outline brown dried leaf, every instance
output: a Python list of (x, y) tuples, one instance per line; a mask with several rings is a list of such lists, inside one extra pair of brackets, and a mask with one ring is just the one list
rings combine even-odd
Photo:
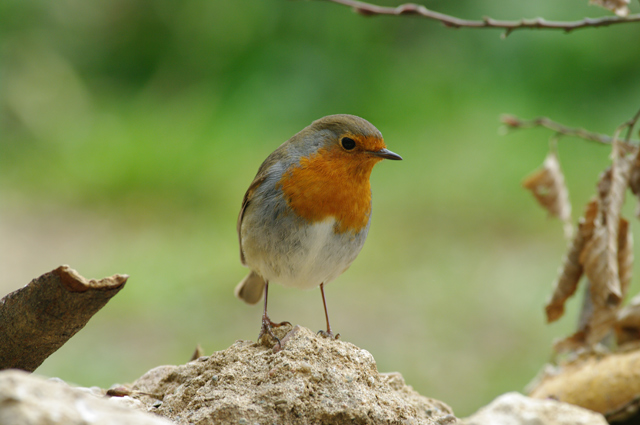
[(534, 196), (541, 206), (547, 210), (550, 214), (561, 219), (564, 223), (565, 236), (570, 239), (572, 230), (571, 221), (571, 205), (569, 201), (568, 192), (556, 153), (554, 151), (550, 151), (544, 161), (541, 169), (536, 171), (527, 177), (522, 183), (523, 187), (531, 191)]
[(618, 304), (613, 305), (602, 302), (598, 299), (594, 299), (594, 293), (591, 289), (593, 285), (588, 280), (585, 289), (585, 296), (583, 300), (583, 304), (578, 323), (578, 330), (572, 335), (564, 339), (554, 342), (554, 348), (555, 352), (573, 351), (586, 346), (593, 346), (605, 338), (615, 324), (618, 310)]
[(622, 142), (615, 140), (613, 144), (612, 154), (611, 181), (611, 187), (606, 197), (607, 203), (602, 204), (607, 206), (604, 211), (607, 215), (609, 222), (614, 223), (614, 217), (616, 230), (618, 225), (617, 219), (619, 219), (622, 206), (624, 202), (625, 192), (629, 182), (631, 170), (635, 162), (635, 158), (637, 150), (631, 154), (622, 146)]
[(585, 331), (580, 330), (568, 337), (558, 340), (554, 342), (553, 347), (554, 351), (558, 353), (573, 351), (575, 351), (585, 346), (586, 342), (586, 336)]
[(598, 199), (593, 199), (587, 206), (584, 217), (580, 219), (577, 232), (573, 239), (565, 256), (557, 278), (554, 284), (554, 291), (552, 296), (545, 308), (548, 322), (550, 323), (560, 318), (564, 312), (564, 304), (567, 299), (573, 295), (577, 287), (579, 281), (583, 273), (583, 267), (579, 260), (584, 247), (591, 237), (594, 229), (594, 221), (598, 211)]
[(619, 304), (614, 304), (596, 305), (594, 302), (593, 309), (593, 313), (588, 324), (585, 328), (585, 344), (588, 346), (594, 346), (604, 339), (612, 330), (614, 328), (617, 317), (617, 313), (619, 309)]
[(203, 356), (204, 356), (204, 351), (201, 346), (200, 344), (197, 344), (195, 349), (190, 359), (190, 361), (193, 361), (198, 359)]
[(621, 292), (623, 299), (627, 292), (632, 279), (633, 265), (634, 258), (633, 251), (633, 237), (629, 227), (629, 223), (625, 218), (620, 218), (618, 234), (618, 267)]
[(625, 17), (629, 15), (629, 10), (628, 6), (630, 2), (629, 0), (590, 0), (590, 4), (594, 4), (609, 10), (613, 12), (618, 16)]
[[(619, 344), (633, 340), (640, 339), (640, 305), (634, 308), (627, 308), (624, 314), (619, 313), (620, 298), (603, 298), (603, 294), (596, 289), (592, 283), (587, 280), (583, 304), (576, 333), (555, 343), (554, 348), (556, 352), (575, 350), (585, 346), (593, 346), (602, 340), (615, 327)], [(626, 292), (630, 283), (633, 264), (632, 239), (628, 221), (621, 217), (619, 225), (618, 252), (617, 258), (618, 264), (619, 279), (621, 286), (621, 298)]]
[(631, 190), (636, 196), (640, 196), (640, 153), (639, 153), (632, 165), (632, 168), (630, 174), (629, 182), (629, 186)]
[(629, 303), (629, 304), (619, 311), (617, 317), (617, 321), (615, 326), (616, 338), (618, 345), (640, 340), (640, 295), (636, 295)]
[(576, 349), (581, 346), (593, 346), (602, 340), (611, 330), (616, 323), (619, 306), (630, 282), (633, 258), (632, 251), (632, 242), (627, 221), (619, 217), (636, 152), (627, 150), (615, 137), (612, 152), (612, 166), (602, 173), (598, 185), (598, 210), (594, 221), (592, 234), (579, 256), (579, 262), (583, 267), (588, 282), (577, 332), (573, 335), (555, 344), (556, 350)]
[(614, 141), (612, 154), (613, 162), (611, 168), (602, 174), (598, 186), (600, 202), (600, 207), (594, 223), (593, 237), (587, 244), (580, 257), (580, 262), (584, 265), (586, 275), (592, 284), (592, 297), (596, 306), (607, 304), (618, 304), (622, 297), (618, 263), (618, 235), (620, 220), (620, 212), (623, 204), (632, 164), (634, 159), (627, 155), (620, 155), (619, 143)]
[(577, 333), (581, 335), (582, 342), (586, 345), (594, 345), (604, 338), (611, 329), (615, 322), (617, 310), (622, 297), (618, 272), (617, 247), (610, 248), (607, 227), (603, 226), (601, 220), (596, 219), (592, 237), (587, 243), (580, 257), (580, 261), (583, 265), (589, 283), (588, 292), (586, 291)]
[(617, 251), (616, 247), (612, 248), (609, 244), (609, 239), (607, 229), (602, 223), (596, 220), (592, 237), (587, 243), (580, 256), (580, 261), (584, 268), (586, 276), (592, 284), (591, 290), (593, 295), (599, 299), (598, 304), (612, 303), (617, 303), (622, 297), (618, 272)]
[(612, 167), (610, 166), (600, 174), (599, 179), (597, 185), (598, 195), (601, 202), (606, 202), (607, 196), (611, 188), (612, 180)]
[(111, 388), (106, 391), (106, 395), (112, 397), (119, 397), (130, 396), (132, 393), (131, 389), (125, 386), (118, 386)]
[[(615, 326), (616, 340), (619, 345), (634, 341), (640, 340), (640, 296), (635, 296), (626, 307), (618, 312)], [(621, 219), (619, 228), (618, 247), (618, 258), (621, 288), (623, 296), (625, 295), (631, 282), (633, 265), (633, 241), (632, 234), (629, 228), (629, 223), (626, 219)]]
[(592, 236), (585, 246), (579, 258), (589, 283), (585, 296), (577, 333), (556, 345), (557, 349), (572, 348), (579, 344), (591, 346), (599, 342), (610, 332), (616, 321), (618, 311), (623, 295), (622, 285), (626, 289), (630, 281), (632, 260), (628, 222), (620, 217), (620, 213), (629, 179), (631, 168), (635, 155), (631, 156), (620, 148), (620, 144), (617, 140), (613, 142), (612, 157), (612, 166), (602, 174), (598, 184), (599, 200), (599, 207), (594, 223)]
[(640, 219), (640, 151), (639, 151), (632, 165), (632, 168), (630, 172), (629, 183), (629, 187), (634, 195), (639, 199), (638, 205), (636, 209), (636, 217)]

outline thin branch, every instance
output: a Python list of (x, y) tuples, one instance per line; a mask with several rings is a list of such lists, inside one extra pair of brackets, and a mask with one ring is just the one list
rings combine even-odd
[(633, 130), (637, 122), (640, 118), (640, 108), (633, 117), (628, 121), (622, 124), (622, 126), (627, 126), (628, 128), (627, 134), (625, 138), (625, 142), (627, 143), (631, 140)]
[[(613, 138), (607, 135), (591, 132), (581, 128), (572, 128), (556, 122), (546, 117), (540, 117), (530, 120), (523, 120), (511, 115), (503, 115), (500, 120), (511, 129), (522, 129), (538, 127), (543, 127), (551, 130), (560, 135), (578, 137), (590, 141), (609, 145), (613, 143)], [(636, 122), (640, 113), (633, 117), (635, 118), (624, 124), (629, 125)], [(640, 143), (640, 141), (630, 139), (625, 141), (626, 144), (631, 143)]]
[(498, 20), (488, 17), (484, 17), (480, 20), (467, 20), (427, 9), (425, 6), (411, 3), (403, 4), (396, 7), (387, 7), (354, 0), (324, 0), (350, 7), (356, 12), (365, 16), (371, 16), (388, 15), (393, 16), (412, 15), (441, 22), (445, 26), (451, 28), (496, 28), (505, 30), (505, 37), (515, 30), (522, 29), (553, 29), (568, 32), (578, 29), (589, 27), (600, 27), (623, 23), (640, 22), (640, 13), (624, 17), (616, 16), (607, 16), (596, 18), (586, 18), (575, 21), (549, 21), (542, 18), (524, 19), (512, 21)]

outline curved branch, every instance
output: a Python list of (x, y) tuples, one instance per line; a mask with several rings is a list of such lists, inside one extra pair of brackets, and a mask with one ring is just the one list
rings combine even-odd
[[(574, 128), (565, 126), (546, 117), (540, 117), (530, 120), (523, 120), (511, 115), (502, 115), (501, 122), (511, 129), (521, 129), (537, 127), (543, 127), (551, 130), (561, 135), (581, 138), (586, 140), (603, 144), (611, 145), (614, 139), (607, 135), (591, 132), (581, 128)], [(625, 140), (625, 144), (632, 143), (640, 143), (638, 140)], [(629, 125), (634, 124), (637, 119), (631, 120), (624, 124)]]
[(412, 15), (438, 21), (450, 28), (493, 28), (506, 30), (503, 36), (508, 35), (515, 30), (522, 29), (553, 29), (568, 32), (578, 29), (589, 27), (600, 27), (623, 23), (640, 22), (640, 13), (624, 17), (616, 16), (607, 16), (596, 18), (586, 18), (575, 21), (550, 21), (540, 18), (513, 20), (515, 21), (498, 20), (488, 17), (484, 17), (480, 20), (467, 20), (430, 10), (421, 5), (409, 3), (394, 7), (387, 7), (354, 0), (324, 0), (350, 7), (356, 12), (365, 16), (391, 15), (389, 16)]

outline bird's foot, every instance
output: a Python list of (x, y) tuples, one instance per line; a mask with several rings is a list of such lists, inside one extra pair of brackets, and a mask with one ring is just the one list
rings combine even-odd
[(264, 315), (263, 314), (261, 330), (258, 337), (259, 342), (264, 335), (268, 335), (272, 338), (276, 340), (279, 347), (281, 347), (281, 343), (279, 338), (274, 335), (272, 328), (276, 327), (280, 327), (286, 325), (291, 325), (291, 322), (285, 321), (278, 323), (272, 322), (268, 316)]
[(328, 338), (335, 340), (337, 340), (340, 338), (340, 334), (339, 333), (334, 335), (332, 331), (331, 330), (325, 331), (321, 330), (317, 332), (317, 335), (319, 335), (323, 337)]

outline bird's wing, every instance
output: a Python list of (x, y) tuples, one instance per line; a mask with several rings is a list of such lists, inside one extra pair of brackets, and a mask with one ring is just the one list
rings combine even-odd
[(241, 263), (246, 266), (246, 263), (242, 246), (242, 240), (241, 233), (242, 223), (245, 212), (250, 204), (258, 187), (263, 184), (270, 174), (274, 173), (274, 166), (286, 156), (288, 142), (286, 142), (269, 155), (261, 165), (255, 177), (244, 196), (237, 222), (237, 230), (239, 241)]
[(268, 174), (259, 172), (258, 174), (249, 187), (244, 196), (242, 203), (241, 209), (238, 217), (237, 224), (237, 230), (239, 242), (241, 263), (246, 266), (246, 263), (242, 246), (241, 228), (244, 215), (245, 212), (250, 203), (254, 193), (257, 188), (263, 183)]

